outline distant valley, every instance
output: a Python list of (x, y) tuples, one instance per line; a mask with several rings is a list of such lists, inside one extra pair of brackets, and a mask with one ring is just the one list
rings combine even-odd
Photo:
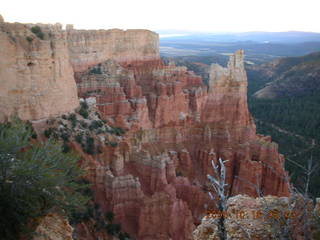
[[(246, 53), (246, 62), (249, 64), (256, 64), (265, 63), (279, 57), (300, 56), (308, 54), (313, 52), (320, 51), (320, 33), (296, 32), (284, 32), (276, 33), (262, 32), (218, 34), (208, 33), (185, 33), (181, 32), (180, 34), (165, 34), (163, 38), (160, 38), (160, 54), (165, 57), (190, 56), (204, 56), (202, 57), (217, 55), (226, 57), (238, 49), (244, 49)], [(160, 31), (160, 36), (163, 35)]]

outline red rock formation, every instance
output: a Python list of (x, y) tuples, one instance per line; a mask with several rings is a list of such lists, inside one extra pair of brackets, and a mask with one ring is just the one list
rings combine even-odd
[(123, 223), (126, 230), (139, 239), (189, 239), (191, 228), (200, 222), (206, 206), (212, 205), (206, 193), (206, 175), (211, 172), (211, 160), (217, 161), (219, 157), (229, 160), (227, 167), (231, 194), (246, 193), (252, 196), (257, 196), (257, 189), (266, 194), (285, 196), (289, 195), (287, 175), (283, 168), (284, 158), (278, 153), (277, 146), (269, 138), (257, 135), (255, 125), (247, 107), (247, 79), (243, 63), (243, 51), (238, 51), (230, 60), (227, 69), (215, 64), (211, 68), (209, 87), (203, 84), (201, 78), (188, 71), (185, 67), (166, 66), (160, 61), (124, 61), (117, 64), (113, 61), (108, 61), (77, 74), (79, 93), (82, 97), (95, 96), (97, 100), (97, 105), (104, 117), (112, 124), (123, 126), (127, 129), (126, 147), (118, 150), (123, 159), (117, 172), (111, 170), (115, 175), (112, 181), (120, 182), (116, 184), (105, 183), (106, 197), (98, 200), (105, 208), (114, 210), (119, 221)]

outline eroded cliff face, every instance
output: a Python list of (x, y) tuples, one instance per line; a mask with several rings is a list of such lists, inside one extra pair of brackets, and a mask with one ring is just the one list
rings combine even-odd
[(240, 50), (231, 56), (227, 69), (217, 65), (211, 67), (209, 86), (204, 85), (201, 78), (184, 68), (171, 65), (165, 66), (160, 59), (154, 60), (126, 62), (110, 60), (101, 63), (85, 71), (75, 73), (80, 97), (96, 97), (98, 108), (108, 122), (127, 130), (126, 137), (115, 151), (110, 163), (91, 170), (91, 181), (95, 182), (97, 202), (106, 210), (113, 210), (117, 219), (131, 235), (139, 239), (193, 239), (190, 233), (200, 221), (205, 211), (205, 207), (212, 207), (213, 203), (208, 199), (206, 175), (212, 171), (211, 160), (217, 161), (219, 157), (229, 160), (227, 164), (229, 190), (232, 196), (242, 192), (256, 197), (259, 193), (283, 196), (288, 196), (288, 177), (283, 167), (284, 159), (278, 152), (277, 145), (268, 137), (257, 135), (255, 125), (248, 110), (247, 101), (247, 79), (243, 62), (244, 52)]
[(102, 62), (108, 59), (113, 59), (119, 61), (127, 61), (150, 60), (159, 59), (159, 41), (158, 34), (147, 30), (126, 30), (126, 31), (118, 29), (104, 30), (74, 30), (72, 26), (67, 26), (67, 39), (71, 61), (75, 71), (79, 71), (86, 70), (88, 66), (92, 66)]
[[(76, 142), (73, 146), (82, 156), (81, 165), (88, 170), (88, 179), (92, 182), (96, 201), (103, 211), (114, 211), (115, 221), (121, 223), (125, 231), (138, 240), (181, 240), (192, 239), (192, 231), (201, 220), (207, 207), (213, 207), (213, 202), (209, 200), (206, 175), (212, 173), (211, 160), (216, 161), (220, 157), (228, 161), (227, 165), (229, 189), (230, 194), (246, 193), (252, 196), (257, 196), (257, 188), (265, 194), (284, 196), (288, 195), (288, 178), (283, 166), (284, 158), (278, 152), (277, 145), (270, 138), (257, 135), (255, 125), (248, 110), (247, 101), (247, 79), (243, 64), (244, 53), (240, 50), (231, 57), (227, 69), (217, 65), (211, 66), (209, 86), (205, 85), (200, 77), (182, 67), (171, 65), (165, 65), (159, 57), (158, 38), (157, 34), (142, 30), (77, 31), (68, 26), (66, 31), (61, 30), (61, 26), (40, 25), (46, 35), (43, 41), (30, 32), (30, 25), (0, 23), (1, 30), (1, 42), (5, 42), (5, 49), (1, 44), (0, 73), (1, 81), (5, 87), (1, 89), (1, 112), (5, 116), (9, 116), (16, 112), (24, 119), (36, 119), (45, 118), (73, 110), (78, 105), (73, 72), (76, 81), (79, 97), (96, 99), (96, 107), (109, 125), (120, 127), (126, 130), (126, 134), (117, 140), (117, 146), (102, 147), (101, 152), (90, 155), (83, 152)], [(85, 223), (76, 228), (79, 233), (79, 239), (95, 239), (97, 233), (87, 230)], [(31, 34), (32, 42), (26, 39)], [(98, 133), (96, 139), (100, 142)]]
[(0, 91), (0, 122), (16, 115), (24, 120), (48, 118), (52, 116), (56, 116), (62, 113), (71, 111), (78, 106), (77, 88), (74, 80), (72, 67), (69, 61), (69, 55), (66, 40), (66, 35), (61, 29), (61, 25), (51, 25), (46, 27), (45, 32), (44, 41), (30, 31), (30, 26), (18, 23), (10, 23), (0, 22), (0, 82), (1, 86)]
[[(6, 23), (1, 16), (0, 23), (0, 73), (1, 87), (0, 92), (1, 104), (0, 122), (15, 115), (25, 120), (30, 119), (34, 120), (51, 117), (74, 110), (78, 105), (77, 93), (73, 75), (75, 71), (85, 70), (89, 67), (110, 59), (121, 61), (132, 61), (159, 60), (159, 39), (156, 33), (146, 30), (129, 30), (125, 31), (117, 29), (107, 30), (74, 30), (71, 26), (67, 26), (67, 30), (63, 30), (61, 25)], [(36, 26), (40, 27), (44, 37), (39, 37), (30, 30)]]

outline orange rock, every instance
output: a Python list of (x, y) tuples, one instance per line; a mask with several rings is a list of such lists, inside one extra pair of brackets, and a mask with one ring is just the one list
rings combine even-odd
[[(128, 129), (126, 140), (129, 148), (119, 150), (124, 160), (122, 177), (127, 178), (135, 176), (134, 190), (125, 183), (113, 185), (113, 191), (97, 190), (97, 195), (102, 196), (99, 192), (104, 191), (107, 197), (99, 197), (99, 203), (119, 214), (119, 221), (123, 223), (125, 230), (138, 239), (189, 239), (194, 224), (199, 224), (207, 206), (213, 206), (213, 202), (208, 198), (206, 175), (212, 173), (211, 160), (217, 161), (219, 157), (229, 161), (227, 165), (229, 189), (231, 196), (242, 192), (256, 197), (259, 192), (281, 196), (288, 196), (288, 176), (284, 169), (284, 158), (278, 152), (277, 145), (268, 138), (256, 134), (256, 127), (248, 110), (247, 99), (247, 79), (243, 62), (243, 51), (238, 51), (231, 57), (227, 69), (217, 65), (211, 67), (209, 86), (205, 86), (200, 78), (185, 68), (172, 65), (166, 66), (160, 61), (129, 61), (117, 63), (108, 61), (101, 64), (102, 74), (88, 74), (94, 67), (81, 74), (77, 80), (80, 96), (96, 96), (98, 104), (107, 104), (112, 111), (101, 108), (102, 116), (112, 124), (124, 126)], [(126, 102), (131, 102), (127, 108), (119, 107)], [(117, 120), (121, 116), (121, 123)], [(113, 174), (119, 174), (113, 170)]]

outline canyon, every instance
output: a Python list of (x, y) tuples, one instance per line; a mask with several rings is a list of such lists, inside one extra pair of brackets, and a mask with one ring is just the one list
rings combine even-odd
[[(104, 212), (111, 211), (115, 214), (115, 221), (121, 223), (123, 229), (136, 239), (145, 240), (174, 240), (193, 239), (192, 233), (205, 214), (206, 209), (214, 207), (213, 201), (209, 199), (208, 192), (210, 187), (207, 181), (207, 174), (212, 174), (211, 160), (217, 162), (219, 158), (226, 160), (228, 191), (229, 195), (246, 194), (253, 197), (261, 195), (289, 196), (289, 177), (284, 168), (284, 156), (278, 153), (278, 146), (268, 137), (257, 134), (255, 124), (248, 110), (247, 99), (247, 78), (244, 66), (244, 53), (241, 49), (230, 57), (227, 68), (213, 63), (210, 69), (210, 77), (208, 85), (204, 84), (201, 77), (196, 75), (185, 67), (178, 67), (171, 63), (167, 65), (161, 60), (159, 52), (159, 38), (156, 33), (146, 30), (76, 30), (69, 24), (64, 31), (59, 23), (54, 25), (9, 23), (2, 21), (0, 25), (0, 101), (0, 121), (8, 120), (16, 115), (25, 120), (31, 120), (38, 133), (46, 124), (47, 119), (55, 118), (65, 113), (72, 113), (79, 105), (78, 98), (87, 99), (109, 125), (126, 130), (125, 134), (117, 139), (117, 146), (104, 146), (100, 152), (91, 155), (82, 151), (80, 146), (74, 141), (72, 146), (82, 157), (80, 164), (87, 172), (87, 178), (92, 184), (95, 202)], [(84, 222), (76, 227), (79, 239), (96, 239), (98, 233), (90, 231)], [(31, 29), (36, 26), (40, 27), (44, 36), (42, 40)]]

